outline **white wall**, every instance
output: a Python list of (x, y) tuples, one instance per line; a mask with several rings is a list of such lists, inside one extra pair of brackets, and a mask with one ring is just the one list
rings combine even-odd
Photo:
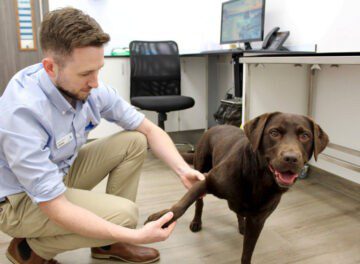
[[(110, 33), (112, 39), (105, 51), (109, 53), (113, 47), (127, 47), (130, 41), (135, 39), (146, 40), (172, 39), (178, 42), (181, 52), (191, 52), (209, 49), (217, 49), (222, 48), (219, 44), (221, 12), (221, 6), (222, 0), (154, 0), (150, 1), (144, 0), (133, 0), (129, 1), (117, 0), (49, 0), (50, 10), (69, 5), (82, 9), (99, 21), (105, 31)], [(290, 30), (290, 36), (285, 45), (296, 49), (311, 49), (317, 44), (319, 52), (352, 51), (360, 51), (360, 31), (358, 27), (360, 20), (358, 13), (360, 9), (360, 1), (354, 0), (266, 0), (265, 27), (265, 34), (273, 27), (278, 26), (283, 30)], [(255, 43), (254, 47), (259, 47), (261, 43)], [(227, 48), (228, 44), (222, 47)]]
[[(218, 43), (220, 36), (220, 28), (221, 0), (158, 0), (146, 1), (148, 0), (133, 0), (129, 1), (117, 0), (49, 0), (50, 10), (66, 6), (72, 6), (81, 9), (96, 19), (101, 25), (104, 31), (110, 33), (111, 41), (104, 52), (109, 53), (113, 47), (128, 47), (131, 40), (176, 40), (182, 53), (187, 52), (200, 51), (205, 49), (213, 43)], [(218, 44), (216, 48), (221, 48)]]
[(318, 51), (323, 52), (335, 52), (360, 51), (360, 30), (357, 28), (360, 23), (360, 17), (359, 13), (360, 5), (360, 1), (356, 0), (293, 0), (289, 1), (281, 0), (267, 0), (266, 4), (265, 27), (265, 32), (278, 25), (283, 30), (290, 30), (290, 36), (285, 45), (298, 46), (318, 45)]
[[(360, 184), (360, 173), (355, 169), (350, 169), (333, 161), (349, 163), (354, 167), (360, 167), (360, 158), (358, 154), (360, 147), (359, 135), (360, 127), (360, 106), (359, 102), (360, 94), (358, 87), (360, 80), (360, 63), (351, 66), (348, 62), (339, 62), (336, 66), (323, 60), (321, 64), (321, 70), (317, 71), (312, 81), (313, 85), (312, 103), (310, 114), (328, 135), (331, 143), (349, 150), (345, 152), (331, 146), (327, 147), (316, 162), (312, 159), (310, 164), (346, 179)], [(246, 66), (245, 84), (246, 104), (245, 109), (247, 121), (265, 112), (280, 111), (306, 115), (308, 111), (308, 102), (310, 79), (310, 68), (313, 63), (320, 62), (317, 57), (314, 62), (309, 60), (305, 63), (294, 64), (294, 61), (285, 63), (276, 58), (272, 58), (272, 63), (266, 63), (266, 58), (257, 57)], [(246, 58), (242, 61), (250, 62)]]

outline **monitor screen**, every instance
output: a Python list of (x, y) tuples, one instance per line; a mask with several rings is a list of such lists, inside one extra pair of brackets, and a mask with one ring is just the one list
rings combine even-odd
[(264, 22), (264, 14), (265, 0), (232, 0), (234, 1), (229, 1), (222, 4), (221, 34), (220, 44), (224, 44), (229, 43), (244, 42), (259, 41), (263, 40)]

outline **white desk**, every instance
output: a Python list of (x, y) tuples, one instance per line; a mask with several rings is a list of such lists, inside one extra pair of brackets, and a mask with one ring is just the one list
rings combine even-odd
[[(239, 61), (244, 64), (243, 83), (243, 122), (265, 112), (277, 111), (290, 112), (312, 116), (330, 136), (330, 146), (320, 155), (317, 163), (310, 162), (315, 166), (360, 184), (360, 54), (328, 54), (305, 56), (287, 56), (283, 55), (242, 57)], [(231, 52), (221, 54), (193, 54), (181, 57), (182, 77), (182, 93), (195, 98), (195, 107), (187, 110), (170, 113), (166, 122), (167, 131), (181, 131), (197, 129), (206, 129), (211, 124), (212, 116), (229, 89), (234, 87), (234, 72), (232, 63)], [(111, 57), (105, 59), (105, 66), (100, 75), (105, 81), (118, 89), (121, 96), (129, 101), (130, 83), (130, 68), (129, 57)], [(90, 136), (95, 137), (103, 136), (120, 129), (115, 125), (105, 122)], [(156, 123), (156, 113), (150, 112), (145, 112), (146, 116)]]
[(243, 120), (246, 121), (262, 113), (276, 111), (290, 112), (312, 116), (329, 135), (330, 139), (330, 144), (319, 158), (318, 162), (311, 161), (311, 164), (325, 170), (360, 184), (360, 54), (348, 54), (318, 54), (310, 56), (267, 56), (245, 57), (241, 58), (240, 62), (244, 63), (243, 97), (244, 99)]

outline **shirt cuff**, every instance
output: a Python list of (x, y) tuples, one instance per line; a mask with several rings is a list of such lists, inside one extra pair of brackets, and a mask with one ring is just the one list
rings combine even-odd
[(137, 112), (135, 117), (132, 121), (127, 123), (126, 126), (123, 124), (119, 122), (120, 123), (116, 123), (124, 128), (124, 129), (129, 130), (134, 130), (138, 128), (145, 118), (145, 115), (143, 113)]
[(42, 193), (36, 194), (32, 194), (26, 191), (26, 192), (33, 202), (34, 203), (38, 204), (39, 203), (49, 201), (54, 199), (62, 194), (66, 191), (66, 187), (64, 183), (62, 182), (60, 182), (60, 183), (55, 186), (54, 186), (52, 190), (44, 190), (44, 192)]

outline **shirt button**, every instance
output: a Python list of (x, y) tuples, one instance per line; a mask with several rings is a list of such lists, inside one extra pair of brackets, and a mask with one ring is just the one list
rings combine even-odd
[(66, 113), (66, 111), (64, 111), (63, 110), (62, 115), (65, 115)]

